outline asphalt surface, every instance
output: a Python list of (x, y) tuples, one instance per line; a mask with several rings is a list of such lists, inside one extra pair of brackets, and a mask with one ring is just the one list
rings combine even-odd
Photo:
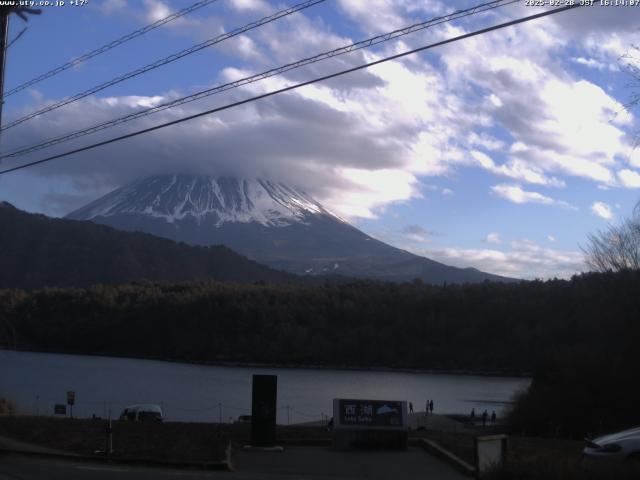
[(134, 467), (126, 465), (95, 463), (88, 463), (18, 455), (14, 454), (0, 454), (0, 480), (115, 480), (155, 480), (183, 478), (203, 479), (234, 478), (227, 476), (228, 472), (211, 472), (180, 470), (171, 470), (154, 468)]
[(305, 480), (368, 479), (376, 480), (402, 478), (406, 480), (430, 478), (441, 480), (461, 480), (467, 478), (449, 466), (417, 447), (404, 452), (383, 451), (371, 452), (338, 452), (322, 447), (288, 447), (282, 452), (238, 452), (234, 458), (235, 471), (230, 472), (163, 469), (127, 465), (88, 463), (13, 454), (0, 454), (0, 480), (77, 480), (84, 479), (107, 480), (144, 480), (177, 478), (245, 480), (270, 480), (284, 478)]
[(408, 480), (430, 478), (441, 480), (458, 480), (467, 478), (448, 465), (429, 454), (419, 447), (411, 447), (406, 451), (334, 451), (325, 447), (286, 447), (283, 453), (257, 452), (239, 452), (234, 459), (238, 474), (252, 475), (237, 478), (249, 478), (264, 479), (287, 478), (320, 480), (337, 479), (399, 479)]

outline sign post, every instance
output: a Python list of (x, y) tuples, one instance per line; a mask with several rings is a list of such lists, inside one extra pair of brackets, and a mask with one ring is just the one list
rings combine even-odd
[(334, 423), (334, 445), (337, 449), (360, 448), (385, 448), (406, 450), (408, 442), (407, 401), (393, 401), (350, 399), (334, 399), (333, 403)]
[(70, 417), (71, 418), (73, 418), (73, 406), (75, 402), (75, 392), (73, 391), (67, 391), (67, 404), (69, 405)]

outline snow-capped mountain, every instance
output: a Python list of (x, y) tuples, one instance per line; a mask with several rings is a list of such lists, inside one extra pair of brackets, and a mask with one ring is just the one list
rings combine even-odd
[(198, 223), (207, 222), (212, 223), (219, 227), (226, 223), (254, 223), (271, 227), (280, 227), (303, 221), (305, 216), (311, 214), (332, 215), (306, 193), (283, 184), (257, 179), (250, 180), (222, 177), (182, 175), (158, 176), (142, 179), (117, 190), (70, 214), (68, 218), (79, 219), (93, 219), (99, 217), (112, 217), (120, 215), (147, 215), (164, 221), (171, 224), (185, 220), (193, 220)]
[(337, 274), (348, 276), (396, 280), (411, 280), (417, 278), (433, 283), (482, 281), (486, 279), (507, 280), (472, 268), (462, 269), (448, 266), (393, 247), (370, 237), (330, 212), (304, 191), (282, 183), (259, 179), (243, 179), (195, 175), (164, 175), (142, 179), (114, 191), (68, 215), (69, 219), (93, 221), (124, 230), (145, 232), (195, 245), (223, 244), (261, 263), (298, 274)]

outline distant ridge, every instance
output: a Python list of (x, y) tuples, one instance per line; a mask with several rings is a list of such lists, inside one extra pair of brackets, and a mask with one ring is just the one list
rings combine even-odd
[(122, 232), (110, 227), (87, 222), (51, 218), (43, 215), (24, 212), (5, 202), (0, 202), (0, 288), (19, 288), (30, 289), (48, 286), (69, 287), (89, 286), (93, 284), (122, 283), (141, 280), (168, 281), (213, 280), (243, 282), (265, 281), (270, 282), (283, 282), (296, 280), (294, 275), (274, 270), (243, 257), (223, 246), (195, 247), (156, 237), (150, 234)]
[(299, 275), (319, 275), (334, 274), (349, 277), (397, 281), (410, 281), (416, 279), (435, 284), (515, 280), (479, 271), (474, 268), (459, 268), (446, 265), (391, 246), (375, 239), (347, 223), (301, 189), (272, 180), (177, 174), (156, 176), (140, 179), (114, 191), (69, 214), (67, 218), (92, 221), (128, 231), (141, 231), (194, 245), (222, 244), (261, 263)]

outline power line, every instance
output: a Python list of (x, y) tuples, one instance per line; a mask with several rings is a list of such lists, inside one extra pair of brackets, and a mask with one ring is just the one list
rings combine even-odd
[(334, 78), (357, 71), (433, 48), (455, 42), (501, 29), (577, 8), (582, 7), (581, 3), (568, 6), (557, 8), (489, 27), (448, 39), (427, 45), (355, 67), (296, 84), (242, 100), (175, 120), (96, 143), (14, 167), (0, 171), (0, 175), (9, 173), (36, 165), (44, 163), (102, 146), (113, 143), (171, 126), (208, 115), (236, 107), (316, 83)]
[(483, 4), (418, 23), (345, 46), (328, 51), (250, 76), (151, 107), (77, 131), (69, 133), (32, 145), (18, 148), (9, 153), (1, 154), (0, 159), (17, 157), (109, 128), (178, 106), (182, 105), (274, 76), (314, 63), (375, 45), (444, 23), (520, 2), (520, 0), (495, 0)]
[(307, 1), (277, 12), (276, 13), (203, 42), (142, 67), (122, 75), (63, 100), (50, 105), (11, 122), (0, 128), (0, 132), (25, 122), (35, 117), (69, 104), (112, 86), (170, 63), (208, 47), (222, 42), (228, 39), (277, 20), (281, 18), (323, 2), (327, 0), (307, 0)]
[(7, 92), (4, 97), (8, 97), (38, 83), (54, 76), (81, 63), (108, 51), (129, 41), (145, 34), (155, 29), (205, 6), (219, 0), (201, 0), (190, 6), (121, 37), (76, 58), (17, 86)]

